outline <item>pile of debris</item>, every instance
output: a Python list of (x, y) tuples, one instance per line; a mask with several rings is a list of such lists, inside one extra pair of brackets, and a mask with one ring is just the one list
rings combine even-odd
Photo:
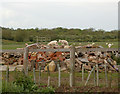
[[(49, 66), (49, 70), (52, 71), (52, 72), (57, 70), (57, 64), (59, 63), (61, 67), (61, 71), (65, 71), (69, 70), (70, 66), (70, 52), (29, 52), (28, 56), (28, 60), (29, 70), (33, 70), (32, 69), (34, 66), (37, 70), (40, 65), (41, 67), (41, 69), (45, 71), (47, 71), (47, 66)], [(97, 63), (99, 67), (99, 71), (105, 70), (104, 69), (104, 65), (106, 64), (108, 68), (108, 70), (117, 71), (118, 71), (117, 64), (118, 63), (111, 58), (111, 53), (109, 52), (100, 52), (96, 51), (98, 52), (75, 52), (75, 68), (77, 71), (81, 71), (81, 70), (84, 65), (84, 69), (88, 71), (90, 71), (94, 65), (95, 66)], [(2, 61), (0, 63), (2, 65), (6, 65), (19, 66), (23, 65), (23, 54), (19, 53), (12, 53), (4, 52), (6, 53), (2, 53), (2, 57), (1, 55), (0, 58)], [(57, 41), (52, 41), (46, 45), (36, 43), (31, 45), (25, 44), (29, 49), (42, 49), (55, 48), (53, 49), (62, 48), (70, 48), (67, 41), (65, 40), (60, 40), (58, 41), (62, 43), (62, 45), (58, 45)], [(98, 46), (94, 44), (87, 44), (89, 45), (82, 46), (78, 46), (75, 48), (103, 48), (100, 46)], [(115, 54), (117, 54), (116, 52)]]
[[(43, 70), (47, 71), (47, 70), (46, 66), (50, 66), (50, 71), (52, 71), (52, 72), (57, 70), (57, 63), (59, 63), (61, 67), (61, 71), (64, 71), (69, 70), (70, 66), (70, 53), (68, 52), (32, 52), (34, 53), (29, 52), (28, 59), (29, 70), (33, 70), (32, 69), (34, 66), (37, 70), (39, 66), (40, 65), (42, 69)], [(104, 69), (105, 62), (107, 64), (108, 68), (108, 70), (117, 71), (118, 71), (117, 64), (118, 63), (111, 58), (111, 53), (99, 52), (87, 52), (89, 53), (85, 52), (83, 53), (81, 52), (77, 52), (79, 53), (75, 53), (75, 68), (77, 71), (81, 71), (83, 65), (84, 65), (84, 69), (88, 71), (90, 71), (94, 65), (95, 66), (97, 63), (99, 67), (99, 71), (105, 70)], [(0, 57), (2, 61), (1, 64), (4, 65), (10, 65), (14, 66), (19, 65), (23, 65), (23, 54), (19, 54), (17, 53), (11, 54), (6, 52), (2, 54), (2, 57)]]

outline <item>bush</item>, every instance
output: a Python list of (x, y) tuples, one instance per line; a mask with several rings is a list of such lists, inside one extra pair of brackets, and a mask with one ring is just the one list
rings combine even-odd
[(3, 81), (2, 84), (2, 90), (3, 94), (5, 92), (23, 92), (24, 90), (22, 86), (17, 86), (16, 84), (12, 83), (5, 83), (5, 81)]
[(23, 86), (23, 88), (26, 92), (26, 90), (29, 91), (33, 91), (34, 88), (32, 87), (35, 87), (34, 83), (31, 76), (27, 76), (23, 74), (19, 73), (16, 73), (20, 75), (16, 75), (16, 77), (14, 78), (16, 78), (14, 82), (12, 82), (19, 86)]
[(51, 92), (49, 93), (54, 92), (54, 88), (50, 87), (44, 87), (40, 86), (40, 88), (36, 83), (35, 85), (32, 79), (32, 76), (25, 76), (23, 73), (19, 73), (17, 70), (16, 72), (16, 76), (15, 77), (16, 79), (13, 83), (20, 87), (23, 87), (24, 92)]

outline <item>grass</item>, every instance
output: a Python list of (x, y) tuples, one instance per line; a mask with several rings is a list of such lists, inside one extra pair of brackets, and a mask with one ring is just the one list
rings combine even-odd
[[(2, 40), (2, 49), (12, 49), (21, 48), (25, 47), (25, 43), (31, 44), (34, 42), (18, 42), (7, 40)], [(69, 45), (71, 45), (75, 43), (76, 46), (80, 45), (78, 44), (81, 43), (81, 46), (93, 43), (91, 42), (87, 43), (89, 42), (69, 42)], [(108, 48), (106, 44), (106, 42), (95, 42), (94, 41), (95, 45), (100, 45), (104, 47), (104, 48)], [(118, 48), (118, 42), (110, 42), (108, 43), (113, 43), (114, 45), (110, 48)], [(48, 44), (44, 42), (43, 44)]]
[[(78, 86), (81, 86), (81, 82), (82, 74), (81, 72), (76, 72), (75, 75), (76, 82), (79, 82), (75, 84)], [(99, 73), (99, 78), (100, 82), (99, 82), (102, 86), (104, 84), (105, 80), (105, 74), (106, 73), (103, 72)], [(61, 72), (61, 79), (66, 79), (67, 84), (69, 85), (69, 73), (65, 72)], [(58, 72), (51, 72), (50, 74), (51, 80), (54, 80), (57, 84), (58, 82), (57, 83), (58, 77)], [(112, 79), (114, 86), (117, 85), (118, 77), (118, 73), (114, 72), (113, 74), (112, 72)], [(47, 84), (47, 79), (48, 75), (47, 72), (42, 72), (41, 77), (42, 82), (45, 84), (44, 80), (45, 82), (45, 79)], [(94, 77), (93, 72), (90, 77), (90, 79), (88, 83), (88, 85), (91, 84), (93, 84), (94, 81), (93, 80)], [(10, 80), (14, 81), (12, 80), (14, 80), (15, 72), (10, 72)], [(38, 81), (39, 77), (39, 72), (36, 71), (36, 80), (38, 83), (39, 79)], [(86, 81), (88, 75), (87, 71), (84, 75), (85, 81)], [(30, 76), (33, 76), (33, 72), (31, 71), (30, 70), (28, 75)], [(7, 73), (3, 72), (2, 74), (4, 75), (2, 75), (5, 80), (5, 74)], [(111, 79), (109, 79), (111, 75), (109, 72), (108, 75), (108, 81)], [(62, 82), (64, 82), (63, 80)]]

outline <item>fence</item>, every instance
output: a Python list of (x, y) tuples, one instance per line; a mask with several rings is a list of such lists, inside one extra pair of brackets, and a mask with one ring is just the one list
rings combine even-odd
[[(46, 51), (50, 52), (48, 51), (55, 52), (70, 52), (70, 70), (71, 68), (70, 73), (70, 87), (74, 86), (75, 84), (75, 52), (78, 51), (83, 52), (98, 51), (104, 51), (102, 52), (109, 51), (118, 51), (118, 49), (110, 48), (111, 49), (105, 48), (89, 48), (75, 49), (74, 45), (73, 47), (72, 45), (70, 49), (33, 49), (29, 50), (27, 46), (24, 50), (4, 50), (0, 51), (1, 52), (13, 52), (11, 53), (17, 52), (24, 53), (24, 69), (25, 75), (28, 75), (28, 53), (31, 52), (48, 52)], [(97, 80), (97, 86), (99, 85), (99, 73), (98, 64), (96, 64), (90, 72), (85, 83), (86, 86), (88, 82), (90, 77), (91, 73), (94, 72), (94, 82), (95, 84), (95, 80), (96, 80)], [(57, 78), (59, 79), (58, 82), (59, 83), (58, 86), (60, 86), (60, 81), (61, 83), (60, 78), (61, 78), (60, 74), (61, 76), (59, 64), (57, 64), (59, 77)], [(50, 84), (50, 74), (49, 69), (47, 66), (48, 72), (48, 87)], [(83, 64), (82, 71), (82, 81), (84, 81), (84, 66)], [(107, 78), (108, 80), (107, 76), (106, 67), (106, 63), (105, 65), (105, 70), (106, 84), (107, 87)], [(39, 80), (40, 82), (41, 69), (39, 66)], [(35, 80), (35, 69), (33, 68), (34, 79), (34, 83), (36, 83)], [(96, 74), (97, 78), (98, 79), (95, 79), (95, 69), (96, 67), (97, 72)], [(9, 69), (7, 69), (7, 75), (5, 76), (9, 77)], [(8, 79), (7, 80), (8, 82)]]

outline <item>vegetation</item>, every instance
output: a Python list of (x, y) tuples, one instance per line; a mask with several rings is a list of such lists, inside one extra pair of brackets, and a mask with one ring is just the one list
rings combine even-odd
[(58, 27), (59, 28), (47, 29), (41, 29), (37, 28), (33, 29), (34, 28), (28, 29), (23, 29), (17, 28), (19, 29), (7, 28), (1, 27), (2, 29), (2, 39), (15, 41), (18, 42), (36, 42), (36, 36), (50, 38), (50, 40), (48, 41), (55, 40), (64, 39), (68, 41), (69, 42), (89, 42), (87, 41), (92, 42), (116, 42), (118, 39), (118, 31), (116, 30), (112, 30), (114, 31), (107, 32), (104, 30), (98, 29), (100, 30), (96, 30), (92, 28), (86, 29), (80, 30), (82, 29), (70, 29)]
[[(47, 72), (42, 72), (41, 75), (41, 81), (39, 85), (39, 73), (40, 72), (36, 71), (36, 85), (31, 84), (31, 86), (30, 88), (26, 87), (24, 91), (23, 85), (21, 85), (21, 83), (24, 84), (28, 83), (29, 86), (30, 84), (27, 82), (33, 83), (33, 77), (30, 75), (33, 75), (33, 72), (31, 71), (29, 71), (28, 76), (31, 76), (27, 78), (24, 78), (29, 80), (31, 80), (26, 82), (23, 80), (24, 83), (21, 82), (23, 81), (19, 79), (23, 78), (21, 76), (23, 75), (22, 72), (16, 73), (17, 75), (18, 73), (18, 77), (16, 81), (15, 73), (15, 71), (11, 72), (10, 72), (9, 79), (9, 80), (14, 86), (13, 88), (13, 86), (10, 87), (10, 84), (9, 86), (7, 85), (9, 88), (10, 89), (11, 88), (11, 90), (9, 91), (13, 92), (12, 91), (14, 92), (14, 89), (12, 89), (17, 85), (16, 84), (17, 82), (18, 85), (17, 86), (19, 89), (16, 89), (16, 92), (30, 92), (28, 93), (40, 92), (44, 93), (48, 92), (52, 93), (57, 92), (70, 92), (71, 89), (73, 90), (71, 92), (84, 92), (88, 91), (88, 89), (92, 90), (94, 92), (113, 92), (118, 90), (118, 76), (119, 76), (117, 72), (113, 72), (112, 75), (108, 71), (108, 82), (109, 84), (111, 77), (112, 79), (112, 87), (110, 88), (111, 87), (106, 88), (105, 78), (105, 74), (104, 72), (100, 72), (99, 75), (99, 87), (95, 87), (94, 84), (94, 74), (92, 73), (90, 77), (90, 79), (87, 85), (88, 86), (84, 86), (85, 82), (86, 81), (89, 73), (87, 72), (84, 73), (84, 76), (85, 80), (83, 83), (82, 80), (82, 73), (80, 72), (75, 72), (75, 83), (76, 81), (75, 87), (74, 87), (70, 88), (69, 85), (69, 73), (67, 72), (61, 72), (61, 87), (58, 87), (58, 72), (51, 72), (50, 77), (51, 77), (50, 80), (50, 87), (47, 87), (48, 76)], [(7, 77), (6, 76), (6, 72), (3, 72), (2, 75), (3, 78)], [(16, 82), (16, 83), (13, 83), (12, 82), (12, 81)], [(94, 89), (94, 88), (98, 88), (99, 89)], [(4, 89), (3, 89), (4, 91), (6, 90)], [(3, 81), (4, 83), (4, 78)], [(4, 85), (3, 88), (5, 87)], [(74, 88), (74, 90), (72, 89)], [(5, 83), (4, 84), (5, 86)]]
[(34, 83), (32, 79), (32, 76), (25, 76), (23, 73), (16, 71), (14, 77), (15, 77), (14, 81), (10, 82), (8, 82), (2, 81), (2, 91), (3, 93), (8, 92), (17, 92), (18, 93), (23, 92), (27, 92), (31, 93), (36, 92), (40, 92), (44, 93), (48, 92), (53, 93), (54, 92), (54, 88), (50, 87), (42, 87), (42, 85), (38, 86), (40, 85), (34, 84)]

